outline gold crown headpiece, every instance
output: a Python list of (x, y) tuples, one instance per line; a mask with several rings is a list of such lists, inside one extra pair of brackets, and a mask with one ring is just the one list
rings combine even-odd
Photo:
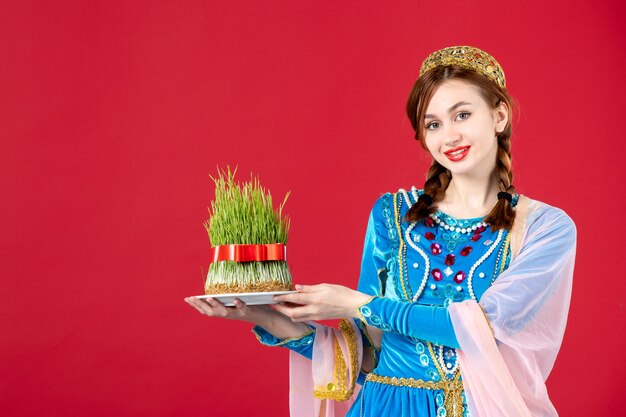
[(496, 60), (489, 54), (477, 48), (469, 46), (455, 46), (441, 49), (430, 54), (423, 62), (419, 74), (420, 77), (429, 70), (440, 66), (455, 65), (478, 72), (495, 82), (496, 84), (505, 89), (505, 78), (503, 70)]

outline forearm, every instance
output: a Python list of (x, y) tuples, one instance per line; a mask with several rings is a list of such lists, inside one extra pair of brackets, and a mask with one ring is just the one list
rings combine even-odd
[(436, 344), (458, 348), (459, 347), (449, 315), (446, 307), (422, 305), (378, 297), (373, 297), (370, 301), (359, 306), (358, 315), (367, 324), (381, 329), (385, 331), (393, 331), (408, 336), (429, 341)]
[(258, 326), (263, 328), (269, 333), (279, 339), (297, 339), (311, 332), (310, 327), (301, 322), (294, 322), (289, 318), (282, 314), (272, 309), (269, 309), (258, 316), (254, 323)]
[(312, 349), (315, 336), (315, 328), (302, 322), (294, 322), (289, 318), (274, 310), (268, 309), (267, 313), (255, 320), (256, 325), (252, 330), (260, 343), (267, 346), (283, 346), (309, 359), (312, 359)]
[(256, 326), (252, 330), (260, 343), (269, 346), (284, 346), (310, 359), (312, 356), (312, 345), (315, 334), (314, 330), (307, 324), (300, 322), (294, 322), (290, 319), (282, 314), (268, 307), (264, 312), (256, 317), (253, 322)]
[[(316, 328), (308, 324), (304, 324), (304, 333), (291, 333), (295, 335), (291, 337), (278, 337), (265, 328), (259, 322), (252, 330), (259, 342), (267, 346), (283, 346), (312, 360), (313, 345), (316, 335)], [(380, 348), (372, 344), (372, 340), (365, 327), (367, 326), (359, 319), (354, 319), (360, 331), (360, 336), (363, 343), (363, 357), (362, 368), (364, 372), (369, 372), (376, 366), (378, 353)], [(380, 343), (380, 335), (376, 335), (372, 336), (377, 340), (378, 346)], [(380, 330), (369, 327), (375, 333)], [(282, 333), (276, 332), (280, 334), (289, 334), (287, 333)]]

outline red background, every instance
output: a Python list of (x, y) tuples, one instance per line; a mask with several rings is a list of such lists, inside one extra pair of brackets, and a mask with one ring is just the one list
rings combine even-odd
[(522, 2), (482, 1), (310, 2), (298, 1), (78, 1), (3, 1), (0, 5), (0, 64), (1, 190), (0, 414), (4, 416), (277, 416), (288, 415), (287, 351), (260, 346), (245, 324), (203, 318), (183, 302), (184, 296), (202, 293), (201, 268), (207, 268), (209, 243), (202, 224), (213, 190), (208, 176), (218, 166), (237, 165), (242, 178), (255, 171), (279, 201), (288, 190), (293, 192), (286, 207), (293, 221), (289, 253), (296, 283), (335, 282), (355, 287), (367, 217), (373, 201), (383, 192), (422, 184), (429, 159), (414, 140), (403, 107), (422, 60), (434, 49), (457, 44), (476, 45), (495, 55), (505, 69), (509, 88), (519, 103), (513, 150), (518, 191), (566, 210), (578, 225), (578, 255), (571, 312), (564, 343), (548, 385), (555, 405), (563, 416), (621, 415), (624, 378), (624, 187), (625, 5), (619, 1)]

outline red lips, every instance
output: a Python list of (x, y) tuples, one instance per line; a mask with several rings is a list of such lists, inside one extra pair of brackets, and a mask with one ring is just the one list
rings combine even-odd
[(462, 160), (468, 154), (470, 147), (471, 146), (461, 146), (456, 148), (455, 148), (445, 152), (444, 153), (448, 159), (454, 162), (456, 162)]

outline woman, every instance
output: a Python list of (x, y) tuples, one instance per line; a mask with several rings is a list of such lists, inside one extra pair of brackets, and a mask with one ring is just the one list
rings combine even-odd
[[(569, 304), (574, 263), (576, 231), (572, 220), (561, 210), (514, 193), (510, 148), (512, 100), (506, 90), (504, 72), (492, 56), (474, 47), (459, 46), (435, 51), (424, 62), (407, 104), (407, 113), (421, 145), (434, 157), (423, 188), (384, 194), (374, 203), (367, 229), (358, 291), (336, 285), (297, 286), (298, 293), (276, 297), (281, 303), (273, 309), (266, 306), (246, 306), (240, 302), (228, 309), (215, 300), (186, 299), (203, 314), (246, 320), (256, 324), (254, 331), (262, 344), (287, 346), (291, 351), (292, 415), (340, 415), (349, 408), (347, 416), (557, 416), (544, 387), (562, 340)], [(343, 318), (339, 331), (311, 322), (315, 320)]]

